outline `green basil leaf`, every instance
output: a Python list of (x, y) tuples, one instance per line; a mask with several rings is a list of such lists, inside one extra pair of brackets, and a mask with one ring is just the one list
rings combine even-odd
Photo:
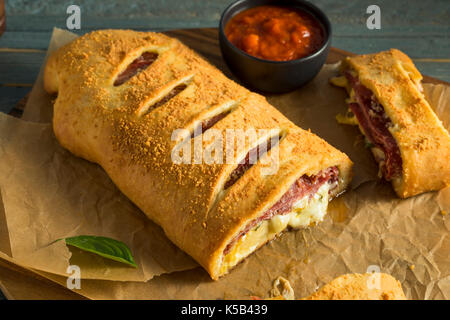
[(137, 267), (132, 255), (131, 251), (126, 244), (120, 241), (110, 238), (105, 237), (84, 235), (69, 237), (64, 239), (66, 244), (80, 249), (86, 251), (102, 256), (102, 257)]

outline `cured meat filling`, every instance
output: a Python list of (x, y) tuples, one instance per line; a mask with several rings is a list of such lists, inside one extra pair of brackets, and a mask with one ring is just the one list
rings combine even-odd
[(393, 125), (386, 113), (383, 107), (378, 101), (371, 91), (360, 82), (358, 78), (348, 71), (344, 73), (355, 94), (356, 102), (349, 103), (349, 107), (357, 119), (364, 132), (366, 139), (377, 148), (381, 149), (384, 155), (378, 155), (374, 152), (376, 160), (380, 164), (380, 169), (385, 179), (389, 181), (394, 178), (399, 177), (402, 173), (402, 161), (400, 151), (396, 141), (389, 130)]
[(157, 58), (159, 54), (152, 52), (145, 52), (133, 61), (122, 73), (118, 75), (114, 83), (114, 86), (119, 86), (124, 83), (137, 74), (144, 70), (154, 62)]
[(310, 176), (305, 175), (301, 176), (279, 200), (261, 216), (249, 223), (244, 230), (243, 230), (232, 240), (228, 244), (224, 251), (224, 256), (228, 253), (236, 242), (244, 235), (263, 221), (271, 219), (277, 215), (284, 215), (291, 212), (294, 204), (299, 200), (305, 197), (312, 198), (319, 189), (322, 186), (326, 183), (333, 185), (330, 189), (330, 192), (337, 184), (339, 173), (338, 168), (334, 166), (320, 172), (316, 175)]

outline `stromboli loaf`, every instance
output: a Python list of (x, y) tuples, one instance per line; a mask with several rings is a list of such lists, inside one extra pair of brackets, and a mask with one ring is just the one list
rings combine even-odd
[[(303, 196), (302, 206), (318, 205), (316, 193), (320, 191), (326, 200), (342, 192), (350, 182), (352, 164), (348, 157), (313, 134), (297, 127), (267, 102), (264, 97), (249, 91), (227, 78), (219, 71), (177, 40), (157, 33), (122, 30), (103, 30), (85, 35), (62, 47), (50, 57), (45, 68), (44, 82), (46, 91), (59, 94), (54, 105), (53, 125), (55, 134), (60, 144), (76, 155), (101, 165), (121, 191), (128, 197), (151, 219), (162, 227), (169, 239), (195, 259), (216, 279), (248, 255), (280, 232), (270, 229), (277, 214), (287, 218), (286, 206), (292, 204), (294, 196)], [(194, 152), (190, 164), (174, 163), (171, 152), (183, 137), (193, 145), (193, 139), (185, 135), (174, 141), (173, 133), (179, 129), (187, 129), (192, 136), (198, 123), (204, 123), (204, 137), (213, 128), (225, 136), (227, 129), (275, 129), (259, 134), (256, 140), (244, 143), (245, 148), (241, 150), (235, 145), (234, 163), (194, 163)], [(272, 175), (263, 174), (268, 165), (259, 161), (248, 168), (232, 183), (227, 183), (241, 160), (253, 149), (274, 135), (283, 137), (263, 157), (279, 156), (278, 170)], [(302, 218), (305, 224), (319, 222), (322, 217), (309, 213)], [(278, 217), (277, 225), (287, 227), (287, 222)], [(268, 211), (276, 204), (284, 209)], [(252, 247), (246, 247), (247, 239), (253, 240)], [(201, 147), (206, 148), (208, 141), (205, 137)]]
[(384, 177), (391, 182), (398, 196), (404, 198), (429, 191), (441, 189), (450, 184), (450, 135), (436, 115), (423, 95), (421, 83), (422, 77), (409, 57), (397, 49), (392, 49), (380, 53), (348, 57), (343, 61), (342, 68), (343, 77), (332, 79), (335, 85), (346, 87), (350, 95), (349, 107), (354, 114), (353, 124), (357, 124), (372, 146), (375, 157), (380, 164)]

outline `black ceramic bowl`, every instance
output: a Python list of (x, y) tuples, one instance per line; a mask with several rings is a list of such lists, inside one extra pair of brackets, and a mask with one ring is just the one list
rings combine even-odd
[[(312, 79), (318, 73), (325, 62), (328, 54), (331, 43), (331, 25), (327, 17), (319, 8), (307, 1), (299, 0), (238, 0), (230, 5), (222, 14), (219, 27), (219, 40), (222, 54), (227, 64), (233, 73), (246, 85), (259, 91), (270, 93), (281, 93), (291, 91), (303, 85)], [(274, 61), (261, 59), (250, 55), (233, 45), (227, 38), (225, 34), (225, 27), (228, 21), (235, 15), (243, 10), (262, 5), (270, 5), (285, 6), (302, 9), (310, 13), (321, 23), (325, 33), (325, 39), (324, 43), (320, 49), (308, 56), (299, 59), (287, 61)]]

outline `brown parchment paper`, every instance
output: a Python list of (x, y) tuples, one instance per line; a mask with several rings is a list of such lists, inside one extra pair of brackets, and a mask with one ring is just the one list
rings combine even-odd
[[(79, 265), (82, 269), (82, 278), (144, 281), (163, 273), (189, 269), (198, 265), (192, 259), (172, 244), (165, 236), (161, 228), (153, 223), (116, 188), (103, 170), (98, 166), (76, 157), (60, 147), (53, 135), (51, 125), (28, 122), (0, 114), (0, 185), (11, 249), (11, 256), (22, 265), (49, 272), (65, 275), (69, 263)], [(73, 248), (72, 256), (63, 241), (51, 243), (58, 239), (81, 234), (101, 235), (121, 240), (130, 246), (139, 268), (134, 268), (89, 254)]]
[[(87, 299), (87, 298), (67, 289), (64, 285), (64, 287), (53, 281), (44, 278), (32, 271), (22, 268), (15, 264), (10, 262), (6, 259), (0, 259), (0, 288), (7, 299), (28, 299), (65, 300), (74, 300)], [(0, 257), (4, 257), (3, 256), (0, 252)]]
[[(401, 282), (406, 295), (410, 299), (450, 299), (450, 283), (448, 255), (450, 248), (448, 237), (450, 225), (441, 212), (441, 207), (449, 208), (450, 189), (424, 195), (419, 199), (398, 200), (388, 184), (378, 184), (374, 182), (367, 182), (334, 203), (330, 209), (330, 214), (320, 226), (307, 230), (285, 233), (277, 240), (271, 242), (256, 252), (233, 270), (230, 274), (216, 281), (212, 281), (204, 270), (199, 268), (188, 271), (166, 274), (155, 278), (146, 283), (134, 282), (119, 282), (96, 280), (82, 280), (81, 289), (73, 291), (92, 299), (248, 299), (251, 295), (268, 296), (274, 280), (280, 275), (288, 279), (294, 288), (296, 297), (305, 297), (341, 274), (358, 272), (363, 273), (368, 270), (378, 270), (391, 274)], [(39, 274), (64, 286), (67, 278), (51, 274), (39, 272)], [(373, 201), (373, 194), (377, 194), (377, 201)]]
[[(336, 71), (336, 65), (326, 65), (311, 83), (299, 90), (288, 94), (268, 97), (270, 102), (301, 127), (311, 130), (350, 156), (355, 163), (355, 175), (351, 190), (330, 204), (329, 213), (322, 224), (313, 228), (285, 233), (253, 254), (226, 276), (214, 282), (200, 267), (185, 271), (196, 266), (167, 240), (160, 229), (150, 222), (117, 190), (99, 167), (73, 156), (58, 146), (51, 132), (51, 125), (26, 122), (3, 115), (0, 119), (0, 186), (4, 209), (3, 217), (8, 227), (1, 226), (2, 214), (0, 209), (0, 241), (6, 237), (1, 230), (9, 230), (10, 254), (1, 246), (0, 258), (19, 264), (63, 286), (66, 282), (65, 269), (70, 252), (59, 244), (48, 245), (52, 238), (98, 231), (107, 236), (115, 236), (130, 245), (142, 271), (117, 266), (111, 267), (101, 257), (94, 261), (92, 255), (79, 252), (75, 254), (89, 256), (82, 268), (81, 289), (74, 292), (93, 299), (247, 299), (252, 295), (267, 296), (275, 279), (281, 275), (291, 282), (297, 297), (305, 297), (340, 274), (376, 270), (391, 274), (401, 282), (408, 299), (450, 299), (450, 224), (446, 212), (450, 212), (450, 188), (402, 200), (396, 197), (390, 185), (377, 180), (377, 168), (370, 154), (359, 141), (359, 132), (356, 128), (338, 125), (334, 118), (337, 113), (345, 111), (345, 92), (328, 84), (328, 80)], [(39, 77), (28, 102), (24, 116), (30, 121), (47, 122), (51, 119), (51, 100), (42, 90), (42, 77)], [(425, 84), (424, 88), (427, 98), (448, 129), (450, 122), (450, 86)], [(53, 49), (71, 39), (72, 34), (56, 29), (49, 47)], [(165, 266), (156, 271), (143, 265), (146, 251), (154, 263)], [(148, 282), (110, 280), (141, 280), (155, 276)], [(136, 231), (135, 227), (143, 223), (146, 227)], [(79, 224), (73, 221), (81, 217), (83, 222)], [(142, 240), (136, 241), (136, 234), (140, 234)], [(135, 230), (132, 236), (129, 230)]]

